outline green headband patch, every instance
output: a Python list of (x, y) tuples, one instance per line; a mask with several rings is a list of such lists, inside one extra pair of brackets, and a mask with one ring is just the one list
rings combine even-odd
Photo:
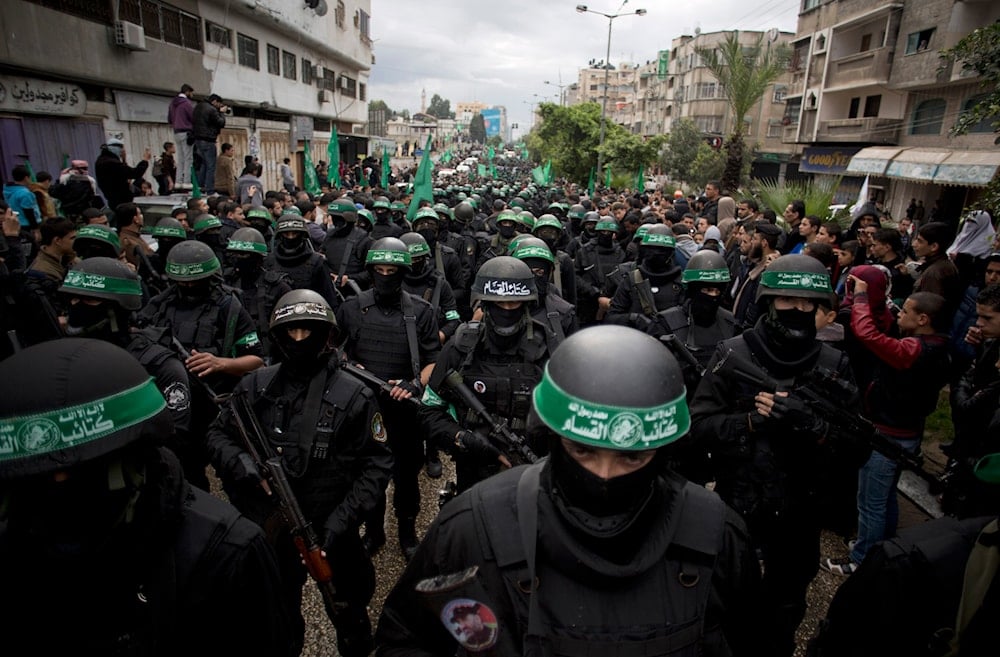
[(194, 232), (201, 232), (205, 230), (222, 226), (221, 220), (215, 217), (211, 217), (200, 220), (195, 223), (194, 228)]
[(76, 239), (95, 239), (113, 245), (117, 250), (120, 249), (120, 242), (118, 236), (113, 232), (109, 230), (92, 225), (88, 225), (80, 228), (77, 232)]
[(760, 286), (771, 289), (792, 289), (828, 293), (832, 292), (829, 275), (809, 272), (786, 272), (766, 271), (761, 275)]
[(641, 245), (675, 248), (676, 242), (674, 236), (665, 234), (646, 232), (642, 237)]
[(982, 457), (976, 463), (974, 467), (974, 473), (977, 478), (985, 483), (994, 484), (1000, 484), (1000, 453), (993, 453)]
[(529, 245), (525, 246), (518, 246), (513, 253), (513, 257), (522, 260), (533, 258), (543, 259), (550, 263), (554, 263), (554, 258), (548, 248), (535, 245)]
[(182, 227), (166, 227), (154, 226), (151, 231), (151, 234), (155, 237), (170, 237), (183, 239), (187, 239), (187, 233)]
[(598, 221), (595, 227), (595, 231), (606, 231), (617, 232), (618, 228), (618, 224), (613, 221)]
[(266, 255), (268, 253), (267, 244), (250, 241), (244, 241), (230, 240), (227, 245), (227, 250), (234, 251), (257, 253)]
[(534, 410), (542, 421), (556, 433), (575, 442), (579, 442), (602, 448), (622, 450), (641, 450), (654, 449), (675, 441), (687, 433), (690, 427), (690, 418), (684, 391), (675, 399), (660, 406), (651, 408), (637, 408), (606, 406), (579, 399), (569, 394), (552, 381), (546, 365), (545, 375), (533, 391)]
[(138, 424), (154, 416), (166, 407), (166, 403), (152, 378), (142, 384), (109, 397), (37, 414), (0, 419), (0, 461), (10, 461), (68, 449), (100, 439)]
[(430, 246), (424, 242), (419, 242), (408, 245), (408, 251), (412, 258), (427, 255), (430, 253)]
[(168, 262), (166, 266), (166, 273), (169, 277), (188, 278), (212, 273), (219, 269), (220, 266), (217, 258), (214, 257), (209, 260), (199, 263), (174, 263)]
[(115, 278), (98, 274), (84, 272), (77, 270), (69, 270), (59, 290), (66, 292), (97, 292), (142, 297), (141, 285), (138, 279)]
[(409, 252), (405, 252), (385, 250), (380, 250), (370, 249), (366, 257), (366, 264), (406, 265), (411, 266), (412, 260)]
[(701, 269), (697, 270), (687, 269), (682, 273), (682, 282), (687, 283), (701, 282), (704, 283), (722, 283), (731, 281), (730, 272), (726, 269)]

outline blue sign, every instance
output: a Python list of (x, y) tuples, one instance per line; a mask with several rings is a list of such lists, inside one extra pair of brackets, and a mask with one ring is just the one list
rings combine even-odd
[(799, 169), (802, 172), (828, 174), (841, 174), (846, 173), (847, 168), (853, 156), (859, 152), (860, 148), (848, 147), (844, 148), (838, 147), (808, 147), (804, 149)]
[(501, 114), (499, 109), (486, 109), (481, 112), (484, 122), (485, 133), (487, 137), (499, 135), (501, 130)]

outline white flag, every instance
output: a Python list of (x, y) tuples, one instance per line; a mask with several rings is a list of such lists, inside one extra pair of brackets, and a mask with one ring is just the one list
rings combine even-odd
[(869, 195), (869, 176), (866, 175), (866, 177), (860, 190), (856, 204), (850, 208), (852, 218), (857, 218), (862, 209), (869, 201), (868, 197)]

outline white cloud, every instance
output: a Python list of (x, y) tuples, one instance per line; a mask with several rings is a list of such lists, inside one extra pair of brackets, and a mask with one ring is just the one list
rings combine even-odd
[[(591, 60), (603, 60), (607, 49), (608, 19), (594, 14), (575, 12), (575, 0), (372, 0), (372, 28), (377, 65), (373, 65), (369, 82), (369, 99), (382, 99), (394, 110), (419, 111), (421, 89), (426, 90), (427, 102), (436, 93), (449, 100), (453, 108), (457, 102), (477, 100), (492, 105), (505, 105), (511, 122), (529, 125), (532, 104), (541, 100), (558, 101), (558, 86), (576, 82), (578, 69)], [(656, 58), (658, 50), (668, 49), (673, 38), (686, 34), (736, 29), (765, 31), (773, 27), (794, 33), (801, 0), (695, 0), (679, 3), (672, 0), (628, 0), (620, 10), (618, 0), (593, 0), (587, 4), (591, 10), (611, 14), (646, 9), (646, 16), (622, 16), (612, 21), (611, 62), (643, 63)]]

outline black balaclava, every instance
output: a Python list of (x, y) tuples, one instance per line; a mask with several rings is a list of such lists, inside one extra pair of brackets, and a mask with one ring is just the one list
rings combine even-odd
[(597, 237), (596, 228), (596, 222), (588, 222), (582, 225), (582, 230), (580, 234), (584, 241)]
[(209, 299), (212, 289), (212, 282), (210, 278), (193, 281), (193, 285), (186, 286), (178, 285), (176, 287), (179, 299), (182, 301), (192, 305), (197, 305), (204, 302)]
[(412, 258), (411, 271), (404, 276), (405, 280), (412, 283), (420, 283), (432, 273), (433, 269), (428, 266), (429, 260), (429, 256), (420, 256)]
[(353, 227), (352, 223), (347, 221), (342, 215), (331, 215), (331, 231), (334, 236), (341, 237), (348, 235), (351, 231)]
[(310, 377), (314, 375), (325, 367), (334, 351), (329, 346), (330, 331), (327, 325), (314, 321), (301, 323), (301, 328), (307, 328), (311, 331), (308, 337), (299, 341), (293, 340), (288, 333), (289, 329), (297, 327), (297, 323), (281, 326), (274, 334), (276, 343), (281, 353), (282, 367), (288, 370), (292, 375)]
[(721, 295), (712, 296), (703, 292), (707, 286), (699, 285), (692, 285), (690, 297), (691, 302), (690, 309), (692, 322), (699, 326), (705, 327), (713, 325), (716, 320), (721, 301)]
[(815, 311), (801, 311), (796, 309), (776, 310), (774, 304), (774, 297), (767, 297), (767, 307), (762, 319), (768, 340), (776, 347), (775, 351), (783, 356), (788, 356), (790, 361), (796, 359), (812, 350), (815, 346), (816, 329), (815, 322)]
[(117, 304), (110, 301), (103, 301), (95, 305), (85, 303), (81, 300), (70, 305), (68, 312), (66, 334), (72, 337), (85, 337), (118, 343), (122, 342), (122, 334), (128, 331), (127, 313), (118, 309)]
[(241, 280), (247, 283), (251, 283), (256, 280), (262, 267), (263, 262), (263, 258), (259, 256), (250, 254), (242, 255), (231, 258), (234, 268)]
[(599, 247), (605, 249), (612, 249), (614, 241), (615, 235), (608, 231), (602, 231), (596, 234), (596, 240)]
[(494, 302), (488, 302), (484, 304), (487, 323), (491, 330), (491, 338), (498, 347), (505, 350), (513, 348), (520, 340), (521, 335), (529, 320), (527, 304), (512, 310), (502, 308)]
[(197, 239), (203, 243), (209, 246), (215, 251), (219, 249), (221, 242), (221, 236), (220, 231), (216, 229), (216, 230), (207, 231), (197, 236)]
[(398, 304), (400, 300), (402, 291), (402, 283), (405, 272), (403, 269), (398, 269), (394, 274), (388, 275), (381, 274), (372, 269), (371, 275), (376, 301), (379, 305), (386, 306)]
[(641, 266), (644, 271), (652, 275), (662, 275), (667, 273), (673, 267), (673, 249), (652, 247), (644, 246), (640, 246), (638, 254), (639, 261)]
[(259, 231), (262, 235), (267, 236), (273, 226), (269, 218), (259, 217), (251, 217), (247, 219), (249, 225)]
[(286, 233), (277, 234), (275, 241), (275, 248), (276, 256), (280, 259), (290, 259), (303, 256), (307, 253), (307, 236), (302, 233)]
[(424, 223), (416, 232), (423, 237), (432, 251), (434, 250), (437, 243), (438, 235), (438, 229), (434, 227), (429, 223)]
[(376, 223), (380, 225), (389, 225), (391, 219), (391, 215), (389, 211), (383, 208), (378, 208), (374, 213)]
[(535, 275), (535, 280), (538, 293), (539, 299), (544, 299), (547, 294), (549, 282), (553, 267), (553, 264), (545, 260), (538, 258), (531, 258), (523, 260), (531, 269), (540, 268), (546, 272), (541, 276)]
[(503, 224), (497, 223), (497, 230), (500, 236), (505, 240), (511, 240), (516, 234), (517, 226), (506, 221)]
[(109, 257), (115, 259), (118, 257), (113, 245), (91, 239), (78, 240), (74, 240), (74, 251), (80, 259), (85, 260), (94, 257)]

